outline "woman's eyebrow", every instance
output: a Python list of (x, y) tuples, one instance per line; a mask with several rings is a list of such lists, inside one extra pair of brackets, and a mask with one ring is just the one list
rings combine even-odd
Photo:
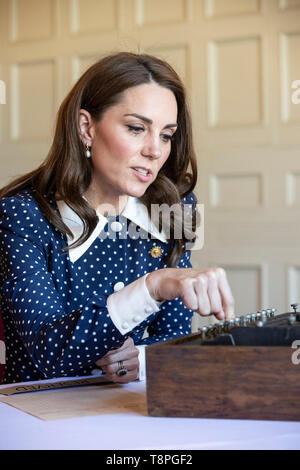
[[(143, 121), (148, 124), (153, 124), (153, 121), (150, 119), (141, 115), (134, 113), (130, 113), (132, 114), (126, 114), (123, 116), (133, 116)], [(173, 123), (175, 124), (167, 124), (165, 127), (164, 125), (164, 129), (169, 128), (177, 127), (177, 123)]]

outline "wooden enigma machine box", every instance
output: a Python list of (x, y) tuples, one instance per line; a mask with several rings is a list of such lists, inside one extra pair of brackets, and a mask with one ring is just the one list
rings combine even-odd
[(148, 413), (152, 416), (246, 419), (300, 421), (300, 313), (297, 312), (298, 304), (292, 304), (293, 312), (275, 315), (276, 309), (262, 310), (262, 311), (205, 327), (192, 334), (162, 343), (151, 345), (146, 348), (147, 390)]

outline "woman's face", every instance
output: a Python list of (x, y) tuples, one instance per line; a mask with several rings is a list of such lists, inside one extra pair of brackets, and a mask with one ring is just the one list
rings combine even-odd
[(177, 124), (177, 103), (174, 95), (170, 90), (155, 83), (149, 83), (130, 88), (124, 92), (122, 100), (107, 110), (103, 115), (100, 121), (96, 122), (90, 119), (90, 114), (81, 109), (80, 125), (85, 126), (84, 142), (91, 145), (91, 155), (94, 171), (91, 185), (93, 193), (97, 192), (99, 196), (99, 203), (113, 203), (117, 198), (128, 195), (137, 197), (141, 197), (149, 186), (156, 178), (159, 171), (169, 156), (171, 149), (171, 139), (176, 130)]

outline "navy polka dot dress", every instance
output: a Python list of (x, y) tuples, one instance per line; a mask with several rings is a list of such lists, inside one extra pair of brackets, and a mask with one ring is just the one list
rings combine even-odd
[[(190, 333), (192, 312), (185, 307), (180, 298), (162, 303), (158, 312), (152, 314), (123, 336), (111, 320), (107, 307), (107, 297), (114, 293), (114, 286), (121, 281), (126, 286), (147, 273), (167, 266), (164, 260), (169, 245), (150, 236), (141, 238), (121, 238), (117, 232), (114, 238), (97, 237), (80, 258), (72, 263), (68, 251), (61, 251), (67, 244), (67, 238), (44, 217), (34, 197), (34, 190), (26, 189), (11, 197), (0, 199), (0, 285), (1, 289), (0, 306), (4, 325), (6, 349), (6, 369), (4, 382), (8, 383), (66, 376), (90, 375), (96, 361), (110, 350), (121, 346), (129, 335), (133, 338), (135, 345), (150, 344)], [(178, 267), (191, 267), (189, 251), (182, 256)], [(150, 256), (154, 246), (161, 248), (162, 255), (157, 257)], [(51, 201), (53, 208), (58, 211), (56, 201)], [(147, 328), (148, 336), (144, 334)]]

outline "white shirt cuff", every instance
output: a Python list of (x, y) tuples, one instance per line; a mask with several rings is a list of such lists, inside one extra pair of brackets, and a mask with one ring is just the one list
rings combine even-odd
[(151, 297), (146, 284), (146, 278), (148, 274), (129, 284), (118, 291), (107, 297), (107, 308), (113, 322), (122, 335), (126, 334), (146, 319), (150, 315), (159, 311), (161, 303), (157, 302)]
[(139, 357), (138, 355), (139, 361), (139, 371), (138, 380), (142, 381), (145, 380), (146, 380), (146, 370), (145, 351), (146, 345), (137, 345), (136, 347), (139, 351)]

